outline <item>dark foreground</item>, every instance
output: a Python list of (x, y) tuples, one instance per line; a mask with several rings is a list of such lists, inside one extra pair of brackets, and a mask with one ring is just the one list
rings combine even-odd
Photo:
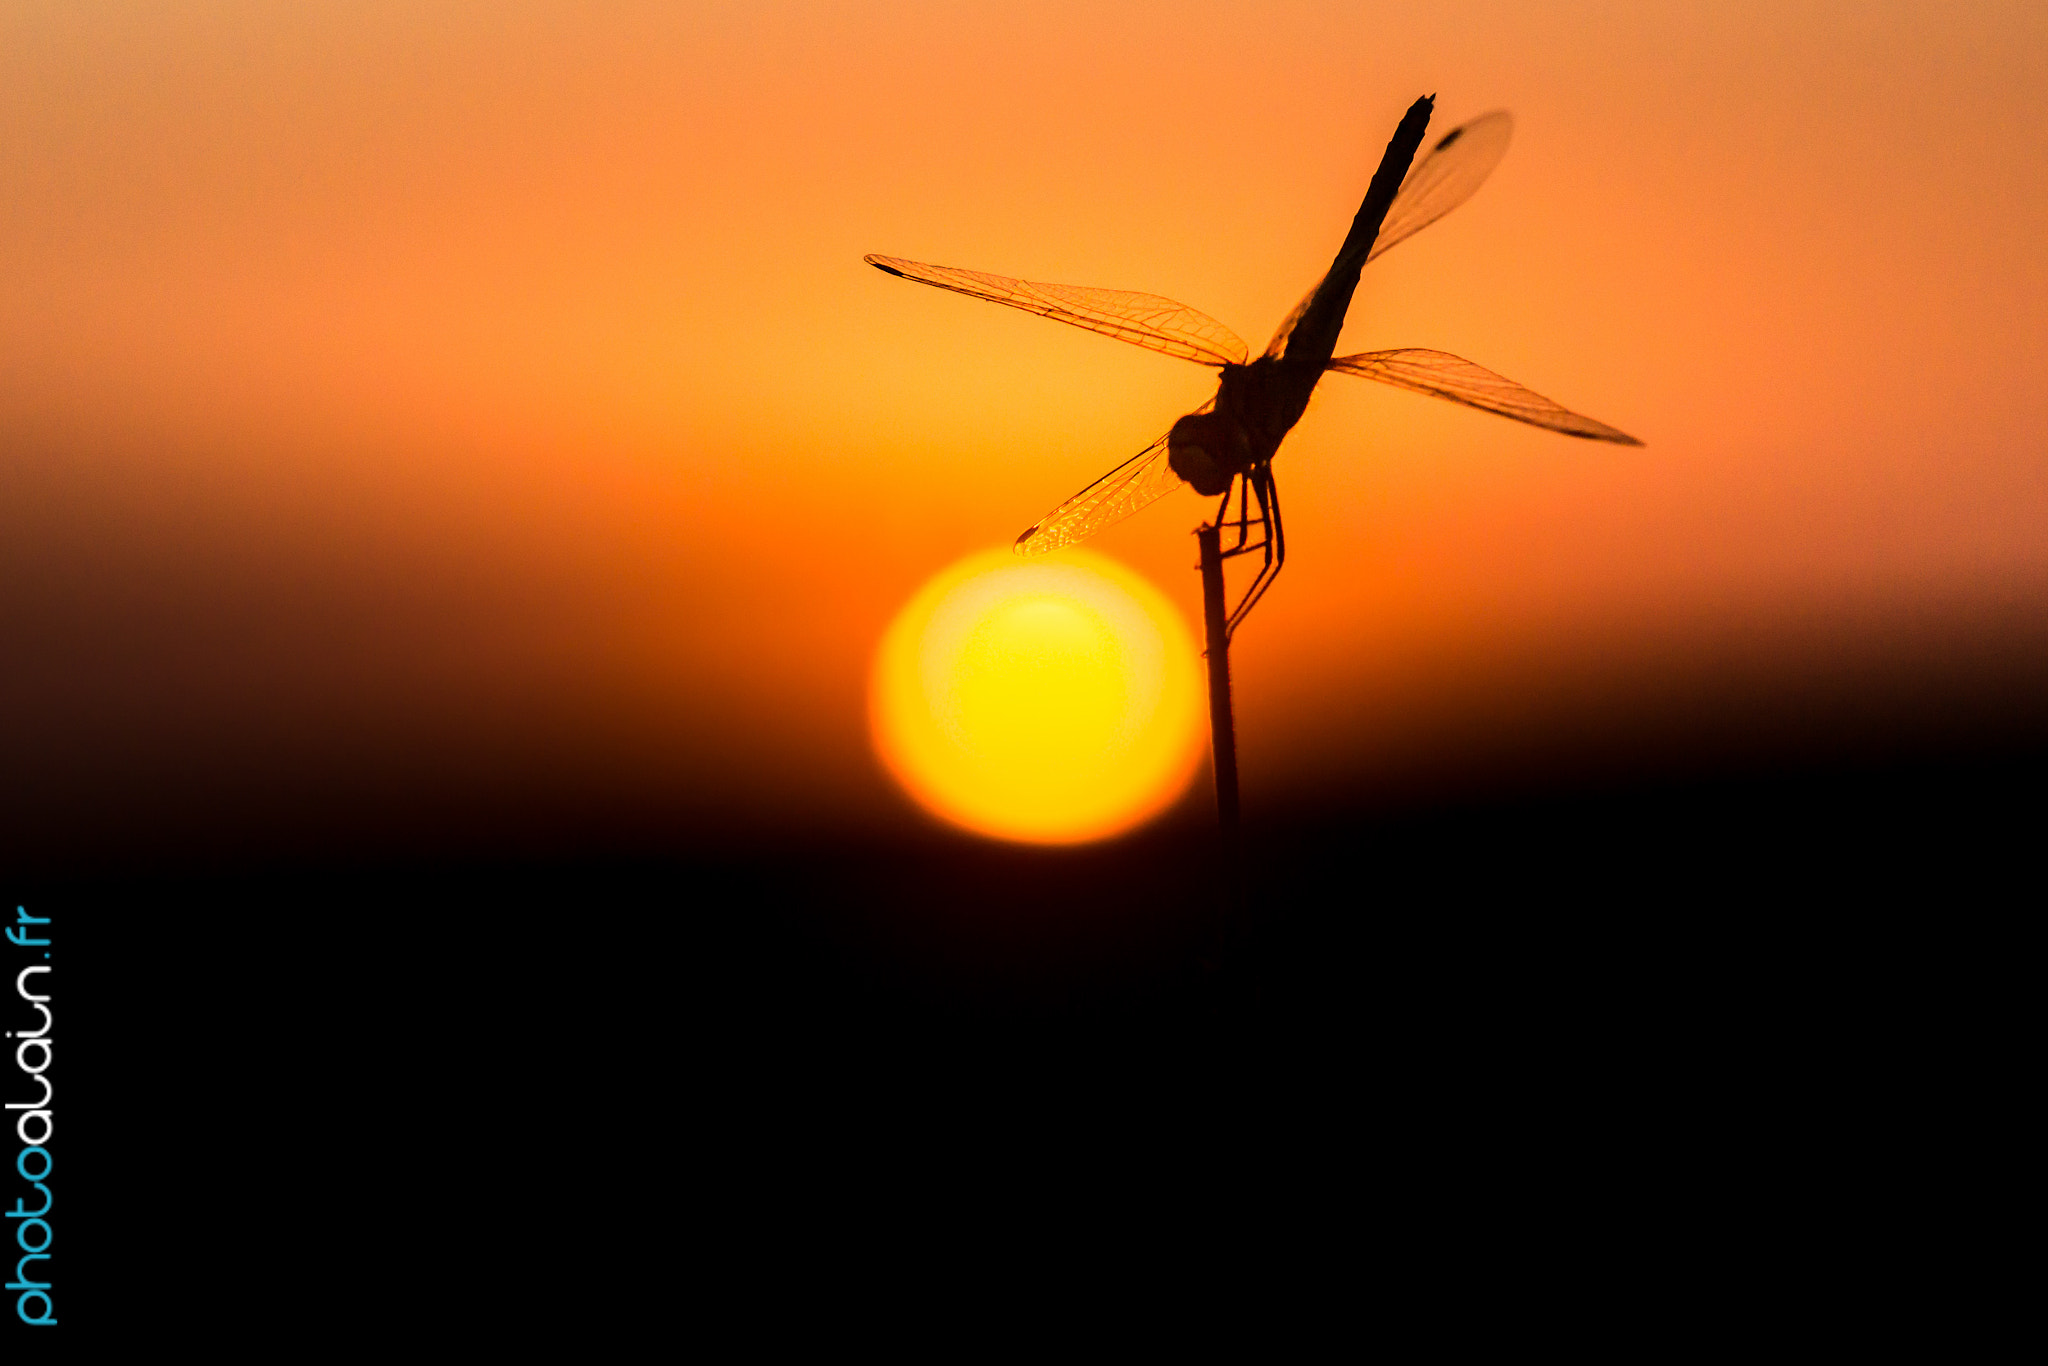
[[(518, 1269), (528, 1255), (568, 1257), (579, 1296), (601, 1283), (643, 1310), (672, 1292), (676, 1263), (650, 1251), (736, 1202), (807, 1228), (820, 1205), (964, 1160), (1019, 1180), (1054, 1151), (1145, 1179), (1180, 1148), (1254, 1130), (1274, 1181), (1386, 1163), (1528, 1152), (1568, 1130), (1584, 1156), (1716, 1133), (1739, 1148), (1766, 1140), (1739, 1115), (1804, 1113), (1835, 1098), (1960, 1077), (2012, 1024), (2008, 968), (2034, 918), (2043, 752), (2028, 751), (1766, 774), (1396, 813), (1312, 812), (1252, 834), (1245, 912), (1225, 920), (1212, 850), (1198, 828), (1056, 854), (953, 840), (524, 864), (514, 860), (53, 883), (19, 890), (59, 918), (67, 1314), (87, 1326), (145, 1302), (178, 1315), (181, 1258), (204, 1259), (213, 1293), (307, 1320), (340, 1313), (325, 1258), (377, 1255), (396, 1294), (439, 1285), (482, 1315), (528, 1314)], [(1158, 1127), (1135, 1148), (1108, 1137), (1132, 1119)]]

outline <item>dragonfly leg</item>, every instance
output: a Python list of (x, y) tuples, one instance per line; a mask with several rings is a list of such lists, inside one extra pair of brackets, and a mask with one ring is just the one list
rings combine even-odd
[[(1242, 474), (1234, 477), (1223, 496), (1216, 522), (1219, 529), (1235, 530), (1236, 534), (1235, 544), (1221, 552), (1226, 557), (1243, 553), (1248, 539), (1248, 514)], [(1230, 515), (1230, 502), (1235, 496), (1239, 503), (1239, 511), (1234, 521)]]
[(1269, 465), (1262, 465), (1247, 473), (1246, 480), (1260, 502), (1261, 518), (1268, 532), (1263, 545), (1265, 556), (1261, 569), (1238, 606), (1231, 614), (1226, 624), (1227, 639), (1266, 592), (1284, 565), (1285, 546), (1276, 485)]
[[(1256, 491), (1256, 470), (1247, 470), (1234, 478), (1231, 488), (1226, 494), (1216, 525), (1223, 529), (1233, 529), (1236, 533), (1236, 543), (1220, 552), (1226, 558), (1267, 550), (1267, 539), (1253, 544), (1249, 539), (1252, 528), (1266, 530), (1268, 523), (1263, 514), (1258, 517), (1251, 516), (1249, 504)], [(1238, 499), (1239, 508), (1235, 519), (1229, 518), (1228, 503), (1233, 496)]]
[(1274, 467), (1266, 466), (1266, 536), (1274, 545), (1274, 579), (1280, 575), (1280, 567), (1286, 563), (1286, 528), (1280, 524), (1280, 483), (1274, 479)]

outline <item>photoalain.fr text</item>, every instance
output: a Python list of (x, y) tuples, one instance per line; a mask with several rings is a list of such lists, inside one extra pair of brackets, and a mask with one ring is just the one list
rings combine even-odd
[(53, 1098), (53, 1022), (50, 918), (33, 916), (18, 905), (14, 922), (4, 933), (18, 952), (10, 956), (20, 965), (13, 977), (18, 1002), (6, 1006), (8, 1018), (25, 1026), (6, 1030), (6, 1037), (15, 1041), (13, 1056), (24, 1082), (8, 1081), (6, 1091), (23, 1093), (26, 1098), (8, 1100), (4, 1109), (15, 1116), (14, 1132), (19, 1144), (13, 1167), (24, 1186), (5, 1215), (12, 1224), (19, 1257), (5, 1291), (14, 1295), (15, 1314), (31, 1326), (56, 1326), (52, 1248)]

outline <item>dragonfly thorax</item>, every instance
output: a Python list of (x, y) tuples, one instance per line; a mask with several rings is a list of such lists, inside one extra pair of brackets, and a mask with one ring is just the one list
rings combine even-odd
[(1225, 365), (1216, 399), (1210, 409), (1181, 418), (1168, 433), (1169, 457), (1173, 470), (1204, 495), (1218, 495), (1228, 488), (1233, 478), (1258, 462), (1271, 459), (1283, 438), (1303, 413), (1320, 369), (1269, 356), (1245, 365)]

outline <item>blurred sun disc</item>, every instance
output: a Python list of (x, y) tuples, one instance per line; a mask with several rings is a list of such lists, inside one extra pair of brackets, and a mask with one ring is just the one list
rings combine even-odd
[(1051, 560), (1023, 561), (1005, 550), (975, 554), (936, 574), (898, 614), (879, 646), (871, 682), (870, 719), (876, 747), (891, 771), (920, 804), (946, 821), (990, 836), (1032, 843), (1075, 843), (1109, 837), (1156, 815), (1181, 795), (1200, 758), (1201, 680), (1194, 643), (1178, 611), (1154, 586), (1119, 563), (1078, 549)]

